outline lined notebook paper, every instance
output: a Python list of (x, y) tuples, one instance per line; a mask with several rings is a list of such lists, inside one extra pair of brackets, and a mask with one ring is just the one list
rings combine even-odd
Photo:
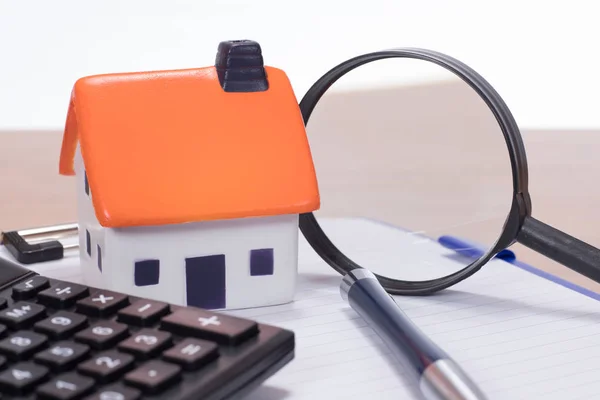
[[(396, 297), (398, 303), (420, 328), (453, 357), (471, 376), (491, 399), (588, 399), (600, 396), (598, 369), (600, 362), (600, 305), (599, 301), (500, 260), (493, 260), (472, 277), (438, 295), (426, 297)], [(249, 396), (249, 400), (304, 399), (421, 399), (415, 387), (405, 376), (401, 365), (391, 356), (383, 343), (339, 296), (340, 276), (321, 260), (301, 236), (298, 290), (295, 301), (284, 305), (254, 309), (227, 311), (232, 314), (291, 329), (296, 333), (296, 358)], [(393, 273), (393, 269), (415, 267), (454, 270), (453, 252), (432, 241), (424, 240), (392, 227), (362, 219), (322, 220), (322, 226), (340, 248), (351, 249), (354, 260), (381, 272)], [(76, 256), (34, 267), (38, 272), (61, 279), (79, 281)]]

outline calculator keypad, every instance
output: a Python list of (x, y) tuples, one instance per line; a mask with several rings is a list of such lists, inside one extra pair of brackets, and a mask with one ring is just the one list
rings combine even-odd
[(6, 336), (7, 332), (7, 327), (4, 325), (0, 324), (0, 338), (2, 338)]
[(189, 338), (182, 341), (172, 348), (163, 353), (163, 359), (177, 364), (188, 370), (194, 370), (216, 359), (219, 355), (217, 343), (191, 338)]
[(128, 336), (128, 329), (127, 325), (110, 321), (100, 321), (81, 331), (75, 334), (75, 340), (87, 344), (96, 349), (105, 349), (113, 346), (124, 338)]
[(45, 307), (29, 302), (18, 301), (0, 312), (0, 322), (13, 329), (18, 329), (25, 328), (37, 321), (45, 317), (46, 310)]
[(111, 315), (124, 306), (128, 305), (128, 297), (123, 294), (107, 291), (99, 290), (93, 292), (90, 296), (77, 302), (77, 311), (90, 316), (101, 317), (105, 317)]
[[(194, 395), (187, 394), (186, 398), (201, 398), (216, 388), (226, 386), (247, 370), (255, 371), (260, 360), (269, 356), (272, 349), (267, 339), (261, 339), (261, 326), (274, 338), (277, 333), (284, 332), (280, 345), (287, 340), (285, 351), (289, 353), (293, 347), (293, 334), (278, 328), (263, 326), (252, 320), (235, 317), (198, 308), (177, 306), (154, 300), (137, 298), (112, 291), (102, 290), (40, 276), (25, 279), (0, 293), (0, 398), (14, 396), (25, 399), (58, 400), (136, 400), (148, 395), (161, 399), (177, 399), (183, 396), (181, 385), (186, 388), (195, 387)], [(235, 394), (241, 388), (232, 386), (231, 395)], [(245, 378), (249, 386), (255, 378)], [(219, 384), (207, 384), (216, 379)], [(265, 364), (260, 367), (265, 369), (271, 364)]]
[(0, 393), (6, 393), (14, 395), (22, 395), (30, 388), (45, 378), (49, 373), (49, 368), (35, 364), (31, 362), (20, 362), (5, 369), (0, 375)]
[(38, 294), (38, 299), (41, 303), (53, 308), (62, 309), (70, 307), (79, 299), (89, 295), (89, 290), (87, 287), (80, 285), (66, 282), (54, 285), (49, 288), (44, 290)]
[(35, 296), (39, 292), (49, 287), (49, 281), (47, 278), (39, 276), (35, 276), (19, 284), (14, 286), (12, 290), (12, 295), (15, 300), (27, 300)]
[(258, 326), (256, 322), (222, 315), (216, 315), (206, 310), (189, 308), (183, 308), (162, 319), (161, 328), (182, 335), (191, 336), (214, 341), (221, 344), (234, 345), (258, 333)]
[(170, 312), (170, 308), (168, 304), (161, 302), (150, 300), (139, 300), (128, 307), (121, 310), (118, 314), (118, 321), (137, 326), (151, 326), (158, 322), (160, 318), (166, 315)]
[(94, 380), (76, 373), (70, 372), (56, 377), (39, 387), (37, 391), (38, 398), (45, 400), (75, 400), (86, 394), (91, 392), (94, 386)]
[(120, 384), (106, 386), (93, 395), (90, 396), (84, 399), (87, 400), (138, 400), (141, 396), (141, 392), (137, 389)]
[(60, 311), (41, 321), (37, 322), (34, 326), (34, 330), (41, 332), (55, 339), (62, 339), (70, 336), (75, 332), (87, 326), (88, 320), (85, 316), (67, 311)]
[(134, 366), (134, 357), (128, 354), (113, 350), (99, 353), (85, 362), (79, 365), (78, 370), (82, 373), (93, 377), (102, 383), (111, 382), (122, 375)]
[(42, 348), (47, 344), (47, 337), (43, 335), (35, 333), (31, 331), (19, 331), (0, 341), (0, 353), (2, 353), (10, 359), (19, 360), (27, 358)]
[(73, 368), (78, 363), (86, 358), (90, 351), (90, 347), (86, 345), (80, 344), (70, 341), (62, 341), (54, 344), (48, 348), (46, 350), (35, 355), (35, 361), (40, 364), (45, 365), (56, 371), (63, 371)]
[(159, 354), (163, 350), (171, 346), (172, 344), (172, 337), (171, 333), (149, 329), (142, 329), (125, 340), (118, 345), (119, 350), (135, 355), (139, 359), (143, 360), (151, 358)]
[(125, 377), (125, 382), (140, 389), (144, 392), (150, 394), (156, 393), (165, 387), (177, 381), (181, 376), (181, 368), (175, 365), (157, 360), (153, 360), (144, 364), (135, 370), (129, 373)]

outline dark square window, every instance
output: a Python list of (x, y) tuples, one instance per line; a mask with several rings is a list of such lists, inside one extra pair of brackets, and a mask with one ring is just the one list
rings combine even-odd
[(88, 196), (90, 191), (89, 188), (89, 184), (86, 171), (85, 173), (84, 171), (84, 176), (85, 192)]
[(97, 255), (98, 267), (101, 272), (102, 272), (102, 253), (101, 248), (98, 244), (97, 249)]
[(88, 256), (91, 256), (91, 236), (88, 230), (86, 230), (86, 249)]
[(274, 271), (274, 262), (273, 249), (269, 248), (265, 249), (259, 249), (251, 250), (250, 259), (250, 272), (251, 276), (273, 275)]
[(145, 286), (154, 285), (158, 284), (159, 280), (159, 260), (150, 259), (148, 260), (143, 260), (135, 262), (134, 275), (134, 281), (136, 286)]

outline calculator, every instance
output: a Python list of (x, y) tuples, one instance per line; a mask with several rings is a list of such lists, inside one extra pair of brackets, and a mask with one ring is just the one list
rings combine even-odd
[(168, 400), (241, 399), (293, 359), (295, 343), (293, 331), (195, 307), (180, 306), (49, 278), (0, 258), (0, 399), (84, 400), (113, 400), (162, 399)]

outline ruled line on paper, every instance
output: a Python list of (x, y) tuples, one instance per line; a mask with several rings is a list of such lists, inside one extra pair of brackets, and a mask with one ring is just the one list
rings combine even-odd
[[(567, 349), (549, 354), (547, 353), (539, 357), (528, 357), (529, 360), (540, 360), (545, 359), (544, 366), (543, 368), (536, 370), (539, 371), (544, 370), (550, 367), (558, 366), (562, 369), (569, 366), (572, 363), (585, 362), (598, 356), (589, 350), (594, 349), (594, 345), (589, 345), (573, 349)], [(509, 363), (505, 363), (493, 366), (491, 368), (504, 368), (510, 365), (511, 369), (510, 373), (503, 373), (504, 379), (521, 375), (523, 372), (528, 370), (528, 368), (512, 369), (515, 366), (523, 365), (521, 360), (516, 360)], [(481, 382), (494, 381), (496, 380), (488, 376), (488, 378), (481, 380)], [(568, 360), (559, 356), (564, 355), (574, 358)], [(480, 370), (489, 369), (489, 368), (480, 368)]]
[[(302, 302), (295, 303), (295, 307), (273, 313), (259, 315), (251, 318), (259, 318), (262, 322), (269, 323), (275, 321), (280, 324), (289, 322), (293, 323), (285, 325), (292, 327), (299, 325), (306, 327), (318, 326), (320, 324), (315, 323), (311, 323), (311, 319), (320, 321), (325, 320), (325, 323), (334, 323), (341, 319), (345, 318), (339, 314), (340, 303), (336, 301), (329, 303), (319, 305), (319, 299), (324, 299), (320, 297), (316, 301), (309, 304)], [(419, 322), (420, 327), (425, 327), (431, 324), (421, 323), (439, 315), (438, 319), (443, 316), (450, 321), (442, 321), (453, 323), (458, 320), (471, 318), (473, 313), (469, 314), (469, 309), (478, 307), (483, 308), (504, 303), (510, 303), (506, 299), (495, 299), (494, 300), (461, 307), (449, 306), (454, 307), (448, 310), (438, 311), (426, 314), (415, 315), (414, 310), (428, 308), (425, 306), (415, 307), (405, 310), (415, 322)], [(530, 294), (509, 300), (513, 302), (535, 296), (536, 300), (541, 299), (540, 295), (550, 293), (546, 290), (545, 292)], [(487, 312), (485, 315), (498, 312), (513, 311), (526, 307), (524, 306), (508, 309), (497, 309)], [(536, 303), (538, 306), (550, 304), (562, 300), (558, 299), (549, 301)], [(456, 313), (461, 311), (467, 311), (466, 315), (459, 318), (452, 316)], [(310, 312), (308, 315), (304, 312), (306, 307), (310, 307)], [(249, 317), (246, 313), (238, 315)], [(330, 318), (334, 313), (338, 316), (333, 318)], [(302, 309), (296, 306), (303, 304)], [(439, 320), (434, 323), (439, 324)], [(403, 302), (400, 298), (398, 301)], [(433, 308), (439, 304), (435, 304)]]
[(581, 383), (583, 384), (579, 384), (574, 388), (566, 388), (559, 391), (555, 391), (551, 393), (554, 395), (560, 395), (560, 391), (563, 393), (560, 398), (565, 400), (565, 396), (564, 392), (568, 390), (569, 400), (575, 400), (590, 399), (590, 393), (598, 393), (593, 391), (597, 384), (597, 379), (592, 379), (587, 382)]
[[(489, 391), (491, 393), (510, 388), (511, 390), (531, 388), (534, 387), (536, 395), (544, 394), (544, 392), (550, 392), (555, 391), (557, 387), (560, 389), (565, 389), (571, 387), (575, 387), (579, 385), (578, 380), (572, 381), (571, 378), (585, 379), (586, 375), (590, 373), (594, 373), (597, 380), (597, 365), (594, 363), (586, 363), (582, 365), (577, 365), (577, 371), (572, 370), (565, 372), (565, 369), (569, 367), (568, 363), (563, 364), (564, 368), (560, 368), (556, 374), (551, 376), (538, 376), (539, 371), (546, 372), (548, 370), (530, 370), (526, 377), (520, 375), (518, 381), (514, 382), (502, 382), (496, 381), (495, 386), (491, 387)], [(548, 382), (559, 380), (558, 385), (554, 382), (555, 387), (545, 391)], [(506, 383), (511, 383), (507, 387)], [(505, 384), (505, 386), (500, 385)], [(597, 394), (598, 392), (593, 393)]]
[[(305, 329), (309, 328), (319, 327), (331, 323), (329, 322), (321, 324), (300, 326), (296, 327), (298, 331), (307, 330)], [(358, 316), (348, 317), (342, 318), (338, 321), (336, 320), (334, 323), (353, 321), (362, 321)], [(525, 318), (529, 318), (529, 316), (521, 316), (513, 319), (509, 319), (502, 321), (496, 321), (493, 323), (501, 323), (507, 321), (512, 321), (521, 319)], [(556, 323), (574, 318), (575, 317), (567, 317), (565, 318), (556, 320), (555, 318), (552, 322)], [(538, 326), (542, 324), (548, 323), (549, 321), (544, 322), (540, 322), (539, 324), (533, 324), (523, 327), (516, 328), (518, 329), (534, 326)], [(451, 333), (455, 331), (441, 331), (443, 332), (438, 332), (438, 334)], [(449, 344), (457, 341), (455, 340), (448, 340)], [(350, 324), (349, 328), (354, 328), (354, 324)], [(311, 336), (319, 336), (321, 333), (317, 333)], [(325, 333), (330, 334), (332, 333), (328, 330), (326, 330)], [(480, 335), (476, 337), (484, 337), (487, 335)], [(484, 326), (488, 324), (481, 324), (480, 326)], [(303, 335), (306, 337), (312, 337), (307, 335)], [(475, 338), (472, 335), (470, 338), (471, 339)], [(479, 326), (474, 326), (473, 328), (477, 328)], [(345, 324), (341, 326), (348, 326)], [(472, 348), (474, 346), (469, 346)]]
[[(574, 325), (570, 320), (576, 317), (570, 317), (555, 321), (549, 321), (537, 324), (533, 324), (508, 331), (512, 333), (523, 330), (522, 331), (523, 336), (513, 338), (508, 340), (492, 341), (489, 340), (480, 345), (473, 344), (473, 339), (478, 337), (469, 337), (469, 343), (465, 343), (464, 341), (460, 341), (463, 346), (457, 347), (452, 347), (454, 351), (469, 350), (475, 350), (479, 348), (484, 348), (491, 345), (497, 345), (520, 341), (523, 337), (540, 339), (538, 338), (548, 335), (555, 335), (558, 333), (571, 333), (570, 331), (574, 329), (589, 328), (597, 326), (597, 322), (579, 323)], [(566, 328), (556, 329), (556, 324), (567, 320), (570, 324)], [(539, 328), (543, 325), (547, 325), (550, 331), (539, 331)], [(482, 335), (477, 338), (488, 338), (495, 335)], [(527, 330), (531, 330), (535, 333), (528, 333)], [(451, 341), (446, 341), (447, 344), (451, 344)]]
[[(369, 327), (365, 326), (357, 329), (358, 334), (347, 337), (340, 337), (336, 340), (335, 336), (328, 333), (314, 336), (315, 340), (308, 346), (304, 340), (303, 344), (304, 360), (308, 359), (312, 357), (320, 357), (326, 355), (330, 355), (339, 351), (345, 351), (344, 347), (340, 350), (335, 350), (348, 342), (348, 348), (357, 343), (357, 340), (371, 337), (376, 334)], [(563, 341), (560, 334), (568, 335), (568, 338), (577, 338), (579, 339), (597, 334), (600, 334), (600, 325), (595, 323), (591, 323), (585, 325), (572, 327), (560, 330), (556, 332), (545, 332), (537, 334), (527, 335), (526, 338), (535, 340), (537, 344), (528, 348), (541, 346), (544, 337), (555, 338), (560, 337), (562, 339), (548, 344), (561, 343)], [(460, 347), (446, 346), (446, 349), (457, 353), (462, 351), (462, 357), (470, 352), (476, 352), (480, 349), (488, 349), (490, 344), (484, 344), (477, 346), (469, 346), (465, 345)], [(496, 348), (503, 345), (522, 344), (523, 342), (518, 339), (513, 339), (504, 341), (491, 343)], [(581, 336), (575, 335), (573, 331), (580, 332), (582, 327), (589, 327), (588, 334)], [(327, 347), (328, 351), (324, 352), (314, 351), (319, 347)], [(320, 339), (327, 334), (329, 340)], [(312, 356), (306, 356), (307, 352)], [(335, 347), (330, 345), (335, 343)], [(577, 343), (582, 343), (578, 340)]]
[[(310, 351), (306, 348), (303, 353), (303, 360), (310, 364), (303, 368), (293, 370), (294, 374), (300, 371), (309, 370), (319, 365), (330, 365), (330, 360), (332, 356), (344, 355), (344, 361), (349, 361), (354, 360), (356, 355), (360, 355), (364, 353), (365, 346), (352, 350), (359, 341), (354, 341), (339, 342), (337, 348), (324, 354), (318, 352)], [(551, 354), (555, 356), (563, 352), (552, 352), (544, 348), (569, 341), (570, 340), (559, 340), (554, 342), (542, 343), (530, 346), (524, 349), (504, 350), (499, 353), (504, 357), (510, 353), (517, 353), (534, 349), (543, 351), (545, 355)], [(585, 339), (593, 339), (590, 341), (595, 341), (595, 336), (600, 332), (600, 328), (594, 332), (583, 335), (577, 335), (571, 338), (577, 340), (570, 342), (590, 348), (590, 346), (585, 346), (587, 342)], [(456, 357), (462, 363), (469, 363), (489, 357), (494, 355), (488, 355), (485, 357), (467, 357), (463, 355)], [(369, 351), (374, 350), (380, 350), (385, 351), (385, 347), (382, 342), (379, 346), (369, 346)], [(370, 358), (377, 360), (379, 357), (375, 353), (370, 356), (361, 358), (364, 360)], [(537, 371), (542, 370), (549, 365), (545, 363), (536, 368)], [(326, 363), (309, 363), (313, 360), (319, 360)], [(539, 359), (543, 357), (530, 357), (526, 359)], [(521, 363), (524, 360), (516, 360)], [(496, 368), (503, 365), (495, 365)], [(573, 350), (579, 348), (577, 345)], [(523, 356), (525, 353), (518, 354)]]
[[(462, 323), (466, 323), (472, 321), (476, 321), (475, 325), (468, 326), (472, 329), (476, 329), (485, 326), (497, 324), (503, 324), (509, 321), (531, 318), (531, 315), (511, 315), (518, 309), (510, 309), (506, 310), (497, 310), (483, 313), (475, 318), (472, 316), (465, 316), (453, 320), (445, 321), (438, 325), (435, 321), (417, 324), (421, 329), (434, 328), (441, 326), (451, 328), (444, 330), (437, 330), (429, 329), (428, 333), (433, 336), (463, 331), (464, 327), (457, 327), (455, 322)], [(342, 313), (336, 313), (334, 317), (330, 314), (313, 317), (319, 322), (307, 324), (301, 321), (297, 324), (293, 320), (289, 321), (282, 321), (282, 323), (287, 322), (286, 326), (294, 329), (299, 332), (315, 332), (312, 335), (318, 335), (320, 331), (314, 330), (329, 326), (354, 328), (353, 324), (347, 324), (352, 321), (362, 321), (358, 315), (354, 315), (350, 318)], [(509, 318), (499, 319), (481, 323), (480, 318), (503, 313), (511, 316)], [(537, 317), (566, 310), (569, 307), (562, 307), (556, 310), (548, 310), (543, 313), (536, 314)], [(545, 303), (536, 303), (536, 305), (551, 304), (555, 303), (563, 305), (564, 301), (549, 301)], [(330, 330), (326, 328), (326, 332), (332, 332), (339, 329)], [(275, 320), (270, 323), (281, 323)], [(321, 320), (316, 318), (325, 317)], [(418, 318), (413, 320), (417, 322)], [(306, 335), (311, 336), (311, 334)]]

